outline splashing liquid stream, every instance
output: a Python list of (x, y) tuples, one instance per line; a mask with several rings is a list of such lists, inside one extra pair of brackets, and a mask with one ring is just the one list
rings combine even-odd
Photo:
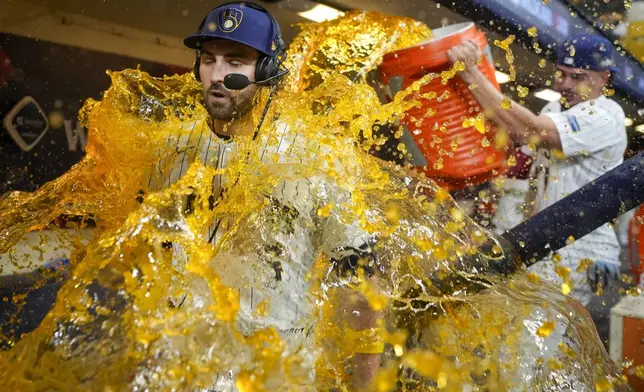
[[(353, 389), (347, 365), (354, 353), (384, 346), (382, 365), (369, 391), (544, 390), (569, 385), (580, 391), (620, 384), (621, 380), (594, 334), (589, 317), (557, 289), (536, 280), (518, 267), (510, 277), (496, 272), (501, 256), (512, 260), (510, 250), (464, 215), (445, 191), (418, 173), (376, 159), (367, 152), (384, 141), (373, 127), (394, 124), (421, 99), (438, 99), (419, 95), (419, 87), (435, 78), (452, 78), (457, 72), (426, 76), (383, 106), (365, 78), (386, 53), (431, 39), (430, 29), (415, 20), (354, 11), (337, 20), (302, 27), (289, 52), (290, 75), (278, 93), (257, 139), (237, 137), (235, 156), (223, 170), (194, 161), (181, 179), (157, 191), (145, 183), (153, 171), (172, 170), (163, 163), (192, 152), (197, 146), (178, 147), (180, 138), (209, 134), (200, 88), (190, 74), (156, 79), (136, 69), (109, 73), (113, 83), (100, 102), (89, 100), (80, 115), (91, 132), (86, 157), (64, 175), (33, 193), (13, 193), (0, 198), (0, 249), (7, 253), (26, 232), (45, 229), (59, 215), (90, 216), (96, 223), (91, 242), (72, 253), (71, 276), (59, 291), (56, 303), (39, 327), (0, 354), (0, 377), (6, 390), (23, 391), (145, 391), (193, 390), (212, 387), (222, 374), (234, 373), (234, 386), (240, 391), (320, 391)], [(347, 233), (332, 228), (351, 228), (367, 238), (371, 252), (357, 261), (352, 274), (339, 267), (325, 243)], [(354, 331), (340, 315), (347, 304), (362, 301), (383, 316), (375, 328)], [(256, 127), (268, 93), (262, 91), (245, 126)], [(204, 234), (217, 221), (226, 229), (214, 245)], [(300, 313), (283, 322), (281, 297)], [(302, 185), (309, 191), (306, 199), (290, 199), (284, 195)], [(213, 200), (212, 186), (223, 177), (227, 191)], [(279, 145), (285, 137), (294, 141), (284, 154)], [(253, 287), (250, 310), (241, 297)], [(501, 43), (511, 64), (510, 39)]]

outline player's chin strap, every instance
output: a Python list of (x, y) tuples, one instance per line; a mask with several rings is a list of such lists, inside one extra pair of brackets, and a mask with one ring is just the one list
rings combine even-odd
[(283, 65), (286, 59), (286, 52), (278, 56), (278, 69), (283, 66), (283, 70), (278, 72), (278, 73), (275, 77), (276, 79), (270, 83), (270, 92), (261, 117), (257, 127), (253, 135), (252, 140), (254, 141), (257, 137), (267, 115), (274, 95), (280, 80), (290, 72), (288, 68)]
[(253, 135), (252, 140), (254, 141), (257, 137), (265, 119), (268, 113), (272, 99), (275, 93), (276, 88), (276, 84), (272, 84), (274, 85), (271, 85), (269, 95), (262, 114), (257, 127)]

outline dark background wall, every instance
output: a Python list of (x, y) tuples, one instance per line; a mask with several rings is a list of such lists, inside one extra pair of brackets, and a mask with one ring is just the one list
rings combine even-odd
[[(87, 50), (8, 34), (0, 34), (0, 121), (25, 96), (32, 96), (48, 117), (54, 111), (62, 114), (74, 136), (77, 125), (77, 113), (87, 98), (99, 99), (111, 82), (105, 70), (119, 70), (139, 67), (154, 76), (160, 76), (188, 72), (184, 68), (139, 60), (133, 58)], [(46, 182), (59, 176), (80, 160), (84, 154), (82, 138), (69, 140), (64, 125), (57, 128), (52, 127), (31, 151), (24, 151), (15, 143), (2, 123), (0, 130), (0, 194), (12, 190), (33, 191)]]

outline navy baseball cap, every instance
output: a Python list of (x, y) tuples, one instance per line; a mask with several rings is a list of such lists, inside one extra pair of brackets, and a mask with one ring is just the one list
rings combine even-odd
[(244, 3), (225, 4), (210, 11), (196, 33), (185, 38), (184, 45), (192, 49), (200, 49), (204, 42), (215, 39), (224, 39), (234, 41), (250, 47), (268, 56), (275, 56), (278, 50), (281, 33), (275, 21), (268, 13)]
[(557, 47), (557, 65), (591, 70), (596, 71), (607, 71), (615, 72), (618, 70), (615, 66), (613, 55), (613, 44), (607, 39), (598, 35), (586, 34), (580, 34), (569, 38)]

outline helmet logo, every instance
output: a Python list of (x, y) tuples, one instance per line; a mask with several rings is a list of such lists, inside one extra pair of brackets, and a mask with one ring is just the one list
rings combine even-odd
[(221, 30), (226, 33), (230, 33), (234, 31), (238, 28), (242, 21), (243, 15), (242, 11), (234, 8), (230, 8), (220, 13), (220, 21), (219, 26)]

